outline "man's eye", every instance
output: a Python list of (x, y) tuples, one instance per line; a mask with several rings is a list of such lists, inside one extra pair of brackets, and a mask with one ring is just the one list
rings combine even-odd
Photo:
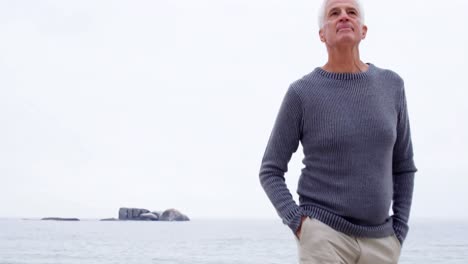
[(357, 13), (356, 11), (350, 11), (347, 13), (354, 15), (358, 14)]
[(338, 15), (338, 12), (336, 11), (334, 11), (329, 14), (332, 16)]

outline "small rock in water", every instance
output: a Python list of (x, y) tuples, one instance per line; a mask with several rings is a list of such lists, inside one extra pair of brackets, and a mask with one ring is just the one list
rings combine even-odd
[(150, 212), (148, 213), (143, 213), (138, 217), (142, 220), (148, 220), (155, 221), (159, 220), (159, 216)]
[(189, 221), (190, 219), (185, 215), (179, 212), (178, 210), (174, 209), (167, 209), (167, 210), (163, 212), (160, 218), (161, 221)]

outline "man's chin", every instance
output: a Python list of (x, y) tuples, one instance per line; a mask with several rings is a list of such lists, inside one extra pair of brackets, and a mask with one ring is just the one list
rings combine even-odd
[(335, 43), (336, 46), (343, 46), (347, 45), (348, 46), (352, 46), (357, 44), (361, 41), (355, 37), (357, 36), (351, 35), (342, 35), (344, 36), (339, 36), (334, 43)]

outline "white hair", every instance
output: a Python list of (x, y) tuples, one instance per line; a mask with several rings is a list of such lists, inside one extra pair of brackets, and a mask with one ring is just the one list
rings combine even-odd
[[(319, 8), (318, 20), (318, 24), (320, 29), (322, 29), (324, 25), (325, 19), (326, 6), (329, 0), (324, 0), (322, 3), (320, 10)], [(359, 0), (354, 0), (357, 6), (359, 15), (361, 22), (361, 24), (364, 24), (364, 11), (361, 4)]]

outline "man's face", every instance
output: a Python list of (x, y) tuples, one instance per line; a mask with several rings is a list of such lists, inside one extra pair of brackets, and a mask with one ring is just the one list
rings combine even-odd
[(321, 41), (325, 43), (329, 46), (346, 45), (357, 45), (363, 39), (364, 39), (367, 32), (367, 27), (361, 24), (361, 15), (359, 11), (357, 3), (353, 0), (329, 0), (325, 7), (324, 23), (322, 29), (320, 29), (319, 33)]

